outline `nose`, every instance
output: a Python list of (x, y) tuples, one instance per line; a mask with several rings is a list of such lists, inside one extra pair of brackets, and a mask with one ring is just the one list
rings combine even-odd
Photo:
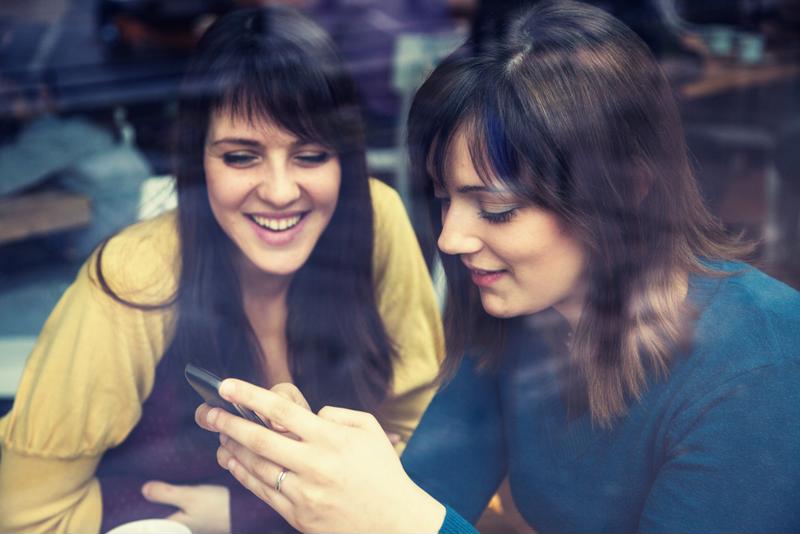
[(290, 207), (293, 203), (299, 199), (301, 195), (301, 189), (294, 177), (285, 169), (279, 166), (270, 166), (266, 171), (257, 185), (256, 190), (257, 196), (263, 201), (276, 209), (282, 209)]
[(478, 235), (471, 229), (470, 214), (465, 210), (460, 210), (453, 207), (442, 211), (442, 229), (437, 242), (439, 249), (446, 254), (455, 255), (469, 254), (477, 252), (482, 248), (482, 241)]

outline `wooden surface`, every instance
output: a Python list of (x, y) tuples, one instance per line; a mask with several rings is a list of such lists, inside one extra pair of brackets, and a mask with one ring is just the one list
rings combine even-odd
[(706, 66), (702, 77), (681, 87), (680, 93), (683, 98), (690, 99), (700, 98), (739, 89), (743, 89), (788, 80), (794, 77), (800, 76), (800, 63), (779, 62), (754, 65), (730, 64), (723, 62), (711, 62)]
[(23, 195), (17, 195), (0, 199), (0, 244), (8, 243), (53, 232), (77, 228), (88, 224), (91, 219), (91, 203), (87, 197), (71, 193), (59, 191), (45, 191)]

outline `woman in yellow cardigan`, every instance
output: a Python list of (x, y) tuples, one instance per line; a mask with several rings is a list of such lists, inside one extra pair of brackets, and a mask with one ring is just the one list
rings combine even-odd
[(185, 363), (194, 362), (222, 376), (236, 376), (266, 387), (286, 381), (301, 386), (313, 410), (329, 404), (373, 412), (402, 448), (432, 396), (443, 348), (440, 318), (427, 270), (399, 197), (389, 187), (367, 178), (362, 125), (353, 86), (328, 37), (316, 25), (292, 10), (271, 8), (230, 14), (213, 25), (201, 41), (188, 70), (180, 104), (176, 177), (179, 202), (178, 211), (132, 226), (106, 242), (87, 262), (50, 316), (28, 361), (12, 411), (0, 422), (0, 531), (95, 532), (141, 517), (172, 517), (198, 532), (251, 532), (288, 528), (280, 517), (262, 504), (215, 464), (216, 439), (194, 426), (192, 414), (199, 399), (182, 378)]

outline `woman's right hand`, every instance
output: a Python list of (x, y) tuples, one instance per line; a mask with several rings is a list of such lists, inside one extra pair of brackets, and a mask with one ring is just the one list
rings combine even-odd
[[(300, 390), (292, 383), (287, 382), (285, 383), (279, 383), (273, 386), (270, 390), (300, 407), (305, 409), (311, 411), (310, 406)], [(279, 432), (285, 433), (286, 429), (276, 422), (266, 420), (265, 422), (269, 424), (270, 428)], [(209, 431), (216, 431), (208, 426), (204, 419), (196, 421), (202, 428)], [(212, 407), (204, 404), (209, 410)]]
[(283, 516), (288, 522), (300, 531), (351, 532), (436, 532), (444, 520), (445, 508), (415, 484), (404, 471), (395, 451), (377, 420), (371, 414), (327, 406), (316, 415), (290, 401), (283, 395), (237, 380), (227, 379), (223, 383), (219, 393), (227, 400), (253, 410), (298, 436), (295, 440), (220, 409), (201, 406), (196, 413), (196, 420), (202, 427), (222, 434), (218, 460), (221, 466), (229, 470), (241, 483)]
[[(270, 391), (274, 392), (306, 410), (311, 411), (310, 406), (301, 392), (293, 383), (287, 383), (280, 383), (273, 386)], [(276, 422), (272, 421), (267, 421), (271, 428), (279, 432), (286, 433), (287, 431), (283, 426)]]

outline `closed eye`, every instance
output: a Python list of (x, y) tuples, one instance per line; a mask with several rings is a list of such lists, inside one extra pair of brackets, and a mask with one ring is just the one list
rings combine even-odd
[(499, 224), (509, 222), (514, 216), (517, 212), (518, 208), (515, 207), (501, 212), (491, 212), (483, 210), (480, 210), (479, 215), (482, 219), (484, 219), (493, 224)]
[(326, 151), (321, 151), (317, 152), (305, 152), (297, 155), (296, 158), (301, 164), (308, 166), (312, 166), (321, 165), (327, 162), (331, 157), (331, 153)]
[(226, 165), (239, 168), (243, 168), (248, 166), (254, 163), (258, 159), (257, 156), (247, 153), (239, 153), (235, 152), (233, 153), (227, 153), (222, 156), (222, 158)]

